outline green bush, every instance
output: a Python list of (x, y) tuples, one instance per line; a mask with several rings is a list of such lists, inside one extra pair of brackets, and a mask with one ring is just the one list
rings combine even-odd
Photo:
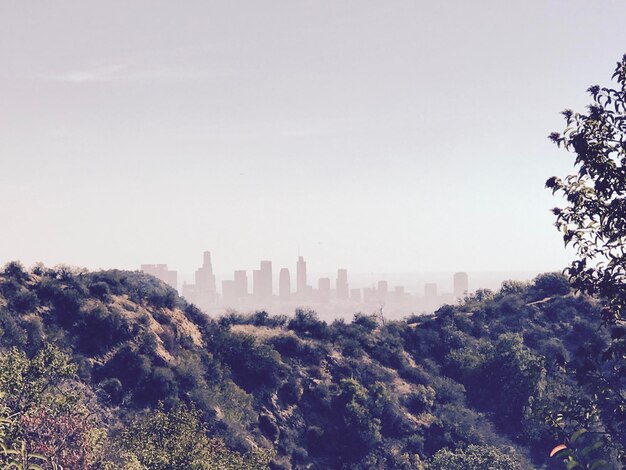
[(429, 463), (428, 468), (434, 470), (517, 470), (522, 468), (518, 460), (515, 455), (509, 455), (505, 454), (498, 449), (492, 446), (483, 446), (471, 445), (464, 449), (458, 449), (454, 451), (447, 449), (442, 449), (435, 454)]

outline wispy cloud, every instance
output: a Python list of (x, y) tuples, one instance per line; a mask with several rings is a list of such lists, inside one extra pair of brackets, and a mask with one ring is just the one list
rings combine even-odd
[(126, 82), (148, 80), (199, 80), (217, 78), (232, 75), (232, 71), (222, 70), (209, 70), (205, 68), (182, 65), (172, 66), (168, 65), (139, 67), (122, 64), (109, 64), (105, 65), (97, 65), (55, 74), (41, 75), (34, 78), (49, 81), (53, 81), (79, 84), (84, 83), (111, 82)]
[(121, 78), (126, 67), (120, 64), (113, 64), (115, 65), (98, 66), (80, 70), (75, 70), (58, 74), (46, 75), (38, 77), (45, 80), (66, 82), (79, 83), (88, 82), (109, 81)]

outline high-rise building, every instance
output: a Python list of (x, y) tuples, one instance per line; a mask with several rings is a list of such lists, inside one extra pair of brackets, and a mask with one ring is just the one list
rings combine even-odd
[(172, 270), (168, 270), (167, 264), (143, 264), (140, 266), (140, 270), (145, 273), (149, 274), (155, 277), (169, 285), (178, 291), (178, 285), (177, 272)]
[(363, 288), (363, 302), (367, 304), (374, 304), (378, 303), (378, 299), (376, 293), (376, 289), (373, 287), (369, 288)]
[(307, 282), (306, 263), (301, 255), (299, 256), (297, 264), (297, 290), (296, 290), (298, 297), (302, 300), (306, 298), (307, 294)]
[(319, 300), (323, 302), (327, 302), (330, 298), (330, 290), (331, 283), (330, 278), (320, 278), (318, 281), (318, 294)]
[(395, 286), (394, 290), (394, 294), (393, 298), (395, 303), (400, 304), (404, 303), (407, 297), (404, 286)]
[(262, 293), (261, 295), (262, 289), (261, 283), (262, 285), (261, 274), (262, 274), (260, 269), (256, 269), (251, 273), (253, 274), (252, 279), (252, 295), (255, 302), (262, 300)]
[(197, 297), (196, 285), (192, 283), (183, 282), (182, 291), (182, 296), (188, 301), (186, 302), (192, 303), (197, 305), (196, 297)]
[(260, 266), (262, 274), (263, 284), (263, 295), (269, 299), (273, 294), (273, 289), (272, 266), (272, 261), (261, 261)]
[(353, 302), (360, 303), (362, 302), (361, 291), (361, 289), (357, 288), (352, 288), (354, 289), (350, 289), (350, 298)]
[(272, 262), (266, 260), (260, 262), (260, 270), (253, 270), (253, 295), (256, 301), (267, 301), (271, 299), (272, 295)]
[(426, 283), (424, 286), (424, 297), (425, 307), (428, 309), (434, 308), (438, 304), (437, 287), (437, 283)]
[(336, 283), (336, 295), (339, 300), (344, 300), (348, 299), (349, 292), (349, 288), (347, 276), (347, 269), (338, 269)]
[(378, 301), (384, 303), (387, 299), (388, 289), (388, 285), (387, 281), (382, 280), (377, 282), (377, 287)]
[(205, 251), (203, 255), (203, 266), (197, 270), (195, 274), (196, 305), (202, 309), (207, 309), (215, 305), (216, 301), (216, 282), (211, 263), (211, 252)]
[(236, 307), (238, 304), (238, 300), (236, 295), (235, 282), (234, 280), (222, 280), (222, 300), (221, 305), (228, 307)]
[(290, 275), (288, 268), (281, 268), (279, 275), (279, 296), (281, 300), (288, 300), (291, 294), (291, 290)]
[(458, 299), (461, 299), (467, 295), (469, 286), (468, 277), (467, 273), (463, 272), (454, 273), (453, 279), (453, 283), (454, 287), (453, 289), (454, 297)]
[(248, 281), (247, 274), (245, 270), (238, 270), (234, 272), (234, 283), (235, 295), (238, 303), (246, 302), (245, 301), (248, 295)]

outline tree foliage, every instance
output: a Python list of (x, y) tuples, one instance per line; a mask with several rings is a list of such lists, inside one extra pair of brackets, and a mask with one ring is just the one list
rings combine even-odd
[[(53, 463), (76, 469), (115, 470), (145, 470), (149, 468), (281, 468), (422, 469), (442, 449), (462, 449), (467, 455), (469, 446), (490, 446), (518, 459), (522, 468), (545, 466), (552, 442), (566, 442), (574, 430), (569, 423), (544, 422), (544, 411), (564, 402), (573, 407), (595, 400), (584, 375), (562, 373), (565, 362), (575, 371), (589, 370), (589, 358), (606, 348), (608, 339), (599, 328), (598, 308), (584, 296), (571, 296), (562, 275), (546, 274), (527, 284), (506, 283), (500, 292), (481, 292), (432, 315), (382, 323), (372, 316), (358, 314), (352, 322), (336, 321), (329, 325), (309, 310), (300, 310), (290, 319), (270, 316), (263, 312), (212, 319), (175, 296), (155, 279), (124, 271), (88, 272), (66, 268), (37, 267), (29, 271), (13, 262), (0, 276), (0, 390), (5, 390), (0, 398), (0, 436), (10, 453), (3, 456), (51, 468)], [(13, 410), (23, 410), (18, 420)]]
[(565, 207), (553, 209), (557, 218), (556, 226), (562, 232), (565, 244), (575, 247), (578, 257), (566, 271), (574, 287), (591, 295), (599, 295), (606, 303), (605, 313), (608, 321), (622, 323), (626, 315), (626, 54), (617, 65), (613, 77), (617, 82), (616, 88), (593, 86), (587, 89), (593, 100), (586, 113), (575, 113), (571, 110), (562, 111), (567, 127), (563, 133), (553, 133), (550, 137), (556, 144), (575, 154), (574, 166), (578, 171), (564, 178), (552, 177), (545, 184), (551, 189), (562, 194), (568, 203)]
[(626, 445), (626, 54), (617, 64), (612, 77), (616, 83), (614, 87), (593, 86), (588, 89), (592, 102), (585, 113), (576, 113), (569, 109), (562, 112), (567, 126), (564, 132), (550, 134), (550, 139), (575, 155), (574, 164), (576, 172), (564, 178), (552, 177), (546, 183), (547, 187), (564, 196), (567, 205), (553, 210), (556, 217), (556, 226), (563, 234), (564, 243), (575, 248), (577, 257), (565, 271), (573, 287), (582, 292), (598, 297), (602, 303), (603, 320), (611, 336), (609, 346), (601, 350), (588, 348), (588, 361), (575, 372), (584, 377), (595, 398), (578, 409), (581, 416), (597, 416), (599, 429), (619, 450), (623, 458)]
[(82, 406), (80, 393), (75, 390), (76, 366), (72, 364), (69, 357), (47, 342), (34, 357), (28, 358), (26, 354), (14, 347), (0, 357), (0, 420), (3, 424), (0, 434), (0, 443), (4, 451), (0, 456), (0, 463), (18, 468), (56, 468), (61, 465), (78, 470), (90, 468), (97, 459), (98, 441), (101, 435), (88, 415), (86, 408)]
[(516, 455), (508, 455), (493, 446), (483, 446), (471, 445), (464, 449), (460, 449), (453, 451), (446, 448), (439, 451), (435, 454), (428, 468), (432, 470), (447, 470), (451, 469), (460, 470), (517, 470), (522, 468)]
[(161, 407), (144, 416), (133, 421), (129, 427), (123, 431), (119, 439), (119, 446), (129, 455), (133, 455), (144, 468), (152, 470), (186, 469), (193, 470), (260, 470), (269, 469), (268, 464), (273, 454), (268, 451), (258, 450), (245, 457), (228, 449), (220, 439), (209, 439), (198, 411), (180, 404), (168, 412)]

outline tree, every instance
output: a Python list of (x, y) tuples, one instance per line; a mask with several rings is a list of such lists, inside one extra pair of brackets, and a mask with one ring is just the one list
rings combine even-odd
[(552, 177), (545, 183), (553, 192), (562, 194), (566, 201), (565, 207), (552, 209), (556, 219), (556, 227), (562, 232), (565, 245), (571, 245), (576, 251), (576, 258), (565, 271), (573, 287), (579, 291), (599, 298), (602, 303), (603, 322), (611, 336), (607, 347), (588, 362), (586, 370), (578, 371), (597, 399), (593, 400), (587, 411), (598, 414), (607, 436), (620, 447), (623, 459), (626, 445), (626, 54), (617, 64), (612, 78), (617, 82), (615, 88), (594, 86), (587, 89), (593, 100), (586, 113), (575, 113), (568, 109), (563, 112), (567, 127), (563, 133), (553, 132), (549, 138), (558, 145), (575, 154), (574, 167), (578, 171), (564, 178)]
[(522, 468), (516, 455), (506, 455), (496, 447), (490, 446), (469, 445), (466, 449), (458, 449), (453, 452), (446, 448), (439, 450), (433, 457), (428, 468), (434, 470), (456, 469), (459, 470), (514, 470)]
[(525, 412), (540, 395), (545, 384), (545, 373), (543, 359), (533, 354), (524, 344), (521, 335), (515, 334), (506, 334), (499, 337), (492, 352), (491, 357), (478, 367), (478, 374), (474, 379), (473, 388), (480, 391), (480, 399), (484, 402), (482, 406), (495, 412), (494, 421), (501, 429), (508, 430), (512, 435), (520, 426)]
[(98, 430), (94, 425), (81, 401), (81, 396), (76, 383), (76, 366), (70, 363), (70, 358), (53, 345), (47, 343), (31, 358), (15, 347), (0, 355), (0, 464), (5, 468), (59, 468), (64, 467), (79, 470), (90, 468), (97, 459)]
[[(118, 444), (125, 459), (135, 460), (146, 468), (157, 470), (161, 469), (210, 470), (267, 470), (273, 453), (267, 450), (257, 449), (245, 456), (227, 448), (221, 440), (208, 437), (198, 411), (179, 403), (173, 410), (165, 411), (161, 406), (141, 418), (135, 419), (121, 434), (118, 439)], [(127, 464), (123, 463), (122, 468), (127, 468)]]
[(576, 113), (568, 109), (562, 112), (568, 126), (563, 133), (551, 133), (550, 140), (576, 154), (574, 165), (579, 171), (563, 179), (551, 177), (545, 184), (555, 193), (560, 191), (569, 203), (566, 207), (552, 209), (557, 218), (556, 226), (562, 232), (565, 245), (571, 245), (576, 249), (578, 257), (566, 271), (574, 287), (584, 292), (602, 297), (606, 303), (605, 312), (607, 321), (624, 325), (626, 314), (626, 54), (618, 65), (612, 78), (617, 78), (618, 85), (617, 89), (595, 86), (587, 89), (594, 101), (588, 108), (588, 114)]
[(16, 348), (10, 349), (7, 353), (0, 355), (0, 399), (14, 414), (23, 415), (40, 406), (53, 407), (59, 410), (71, 409), (77, 403), (77, 394), (61, 387), (67, 384), (69, 380), (74, 378), (76, 373), (76, 366), (70, 362), (69, 357), (53, 345), (46, 343), (42, 349), (30, 360), (24, 353)]

